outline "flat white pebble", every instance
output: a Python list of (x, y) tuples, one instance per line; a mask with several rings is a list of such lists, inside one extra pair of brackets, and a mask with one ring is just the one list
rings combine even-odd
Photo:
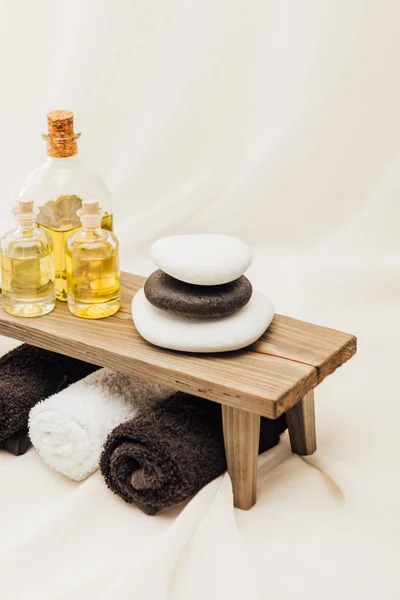
[(179, 316), (157, 308), (149, 303), (142, 288), (134, 297), (132, 303), (132, 314), (135, 327), (145, 340), (153, 344), (168, 349), (199, 353), (231, 351), (245, 347), (254, 342), (261, 336), (270, 324), (274, 315), (274, 309), (272, 301), (265, 295), (259, 291), (253, 289), (253, 294), (248, 304), (239, 311), (232, 315), (224, 318), (210, 319), (198, 319)]
[(161, 238), (152, 245), (150, 252), (152, 260), (162, 270), (169, 275), (183, 282), (200, 285), (217, 285), (230, 282), (240, 277), (250, 266), (252, 259), (252, 250), (241, 240), (231, 236), (215, 234), (194, 234), (192, 235), (180, 235)]

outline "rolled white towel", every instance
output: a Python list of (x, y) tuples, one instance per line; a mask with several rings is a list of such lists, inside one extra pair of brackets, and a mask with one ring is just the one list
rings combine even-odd
[(108, 435), (114, 427), (134, 417), (140, 412), (171, 395), (174, 390), (131, 376), (108, 369), (101, 369), (34, 406), (30, 413), (29, 422), (29, 433), (31, 441), (44, 462), (75, 481), (81, 481), (97, 470), (99, 466), (99, 460), (103, 445)]

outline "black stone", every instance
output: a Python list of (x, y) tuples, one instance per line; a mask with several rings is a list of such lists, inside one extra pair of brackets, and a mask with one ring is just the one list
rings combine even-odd
[(144, 292), (147, 299), (154, 307), (189, 317), (208, 318), (226, 317), (238, 311), (248, 303), (252, 294), (252, 286), (249, 280), (243, 276), (229, 283), (215, 286), (207, 286), (195, 285), (182, 282), (168, 275), (160, 270), (156, 270), (147, 280), (144, 287)]

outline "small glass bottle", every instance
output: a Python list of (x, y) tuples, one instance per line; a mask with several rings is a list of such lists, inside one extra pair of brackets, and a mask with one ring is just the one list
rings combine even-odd
[(48, 313), (55, 308), (55, 280), (53, 243), (51, 237), (45, 232), (36, 226), (36, 218), (37, 212), (33, 206), (33, 201), (28, 198), (20, 198), (14, 211), (17, 223), (17, 228), (7, 233), (1, 241), (2, 285), (2, 299), (5, 310), (12, 315), (23, 317), (37, 317)]
[(101, 228), (103, 214), (97, 200), (83, 200), (81, 209), (77, 211), (82, 227), (70, 236), (66, 242), (66, 268), (68, 307), (71, 313), (79, 317), (90, 319), (97, 319), (107, 317), (117, 312), (120, 306), (119, 244), (115, 235), (111, 232)]
[(102, 228), (113, 231), (112, 197), (107, 185), (98, 174), (83, 161), (78, 153), (78, 140), (81, 134), (74, 131), (74, 116), (72, 112), (64, 110), (57, 110), (48, 113), (47, 118), (48, 132), (42, 136), (47, 142), (47, 157), (43, 164), (29, 174), (20, 191), (20, 196), (33, 197), (39, 209), (37, 220), (38, 226), (51, 235), (53, 239), (56, 281), (56, 297), (63, 301), (67, 301), (65, 244), (69, 235), (81, 227), (77, 212), (81, 207), (84, 198), (97, 198), (103, 213)]

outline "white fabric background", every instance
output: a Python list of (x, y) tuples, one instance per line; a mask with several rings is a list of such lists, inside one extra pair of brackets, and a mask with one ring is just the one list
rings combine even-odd
[[(78, 485), (49, 470), (32, 451), (19, 458), (0, 453), (0, 591), (3, 598), (42, 600), (199, 600), (204, 598), (397, 600), (400, 596), (398, 565), (400, 533), (398, 342), (400, 331), (400, 137), (399, 34), (400, 4), (395, 0), (125, 0), (36, 0), (0, 1), (1, 108), (0, 181), (2, 229), (11, 226), (10, 209), (25, 175), (43, 159), (44, 145), (40, 138), (48, 109), (67, 108), (75, 111), (77, 130), (82, 130), (81, 153), (104, 174), (115, 194), (118, 233), (121, 238), (124, 267), (147, 275), (153, 268), (147, 257), (150, 242), (163, 234), (189, 232), (222, 232), (240, 236), (253, 246), (256, 258), (249, 272), (254, 284), (274, 297), (277, 311), (358, 334), (359, 355), (316, 390), (318, 452), (305, 460), (290, 453), (287, 440), (260, 460), (258, 503), (249, 513), (233, 510), (229, 477), (223, 476), (211, 484), (183, 509), (150, 518), (108, 493), (98, 474)], [(1, 338), (4, 351), (14, 343)]]

